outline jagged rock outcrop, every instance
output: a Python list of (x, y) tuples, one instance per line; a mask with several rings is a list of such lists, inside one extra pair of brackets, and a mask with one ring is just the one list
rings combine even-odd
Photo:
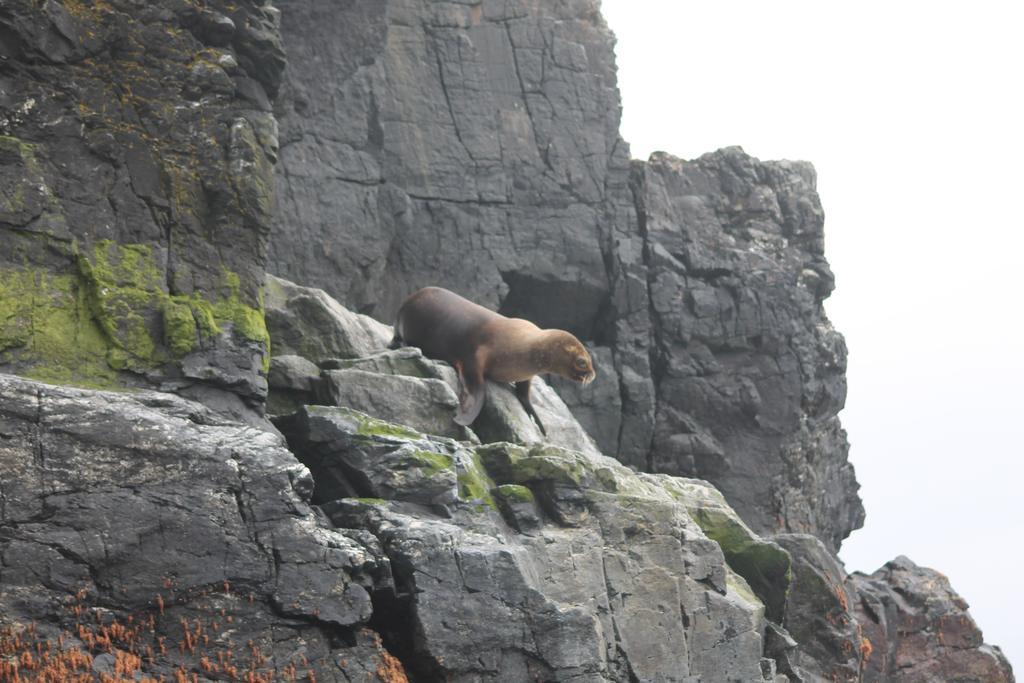
[(769, 624), (765, 641), (765, 653), (777, 661), (778, 670), (796, 681), (830, 681), (852, 683), (922, 683), (936, 681), (960, 681), (976, 683), (1010, 683), (1015, 680), (1009, 663), (999, 648), (984, 644), (982, 634), (967, 611), (967, 604), (954, 592), (944, 576), (900, 556), (869, 576), (856, 572), (850, 576), (818, 538), (804, 534), (780, 534), (772, 537), (792, 558), (792, 579), (787, 597), (784, 624), (788, 633), (780, 634)]
[[(386, 422), (346, 407), (308, 406), (276, 419), (293, 452), (286, 450), (278, 436), (221, 418), (202, 405), (155, 392), (120, 394), (50, 386), (0, 375), (0, 621), (0, 666), (29, 660), (33, 671), (52, 665), (95, 677), (110, 671), (170, 676), (248, 671), (262, 677), (312, 673), (320, 680), (515, 680), (538, 677), (544, 680), (850, 680), (845, 645), (832, 635), (853, 624), (858, 593), (820, 541), (810, 536), (778, 536), (782, 547), (751, 532), (716, 489), (699, 480), (632, 472), (611, 458), (547, 445), (460, 442)], [(947, 654), (941, 627), (950, 616), (962, 627), (964, 614), (939, 609), (908, 650), (906, 625), (877, 636), (888, 652), (945, 653), (922, 667), (965, 666), (963, 672), (977, 675), (987, 655), (1003, 676), (969, 680), (1013, 681), (1007, 664), (972, 631)], [(284, 365), (313, 385), (341, 367), (428, 385), (447, 368), (405, 348), (358, 358), (328, 360), (314, 379), (315, 364), (294, 355)], [(26, 651), (53, 650), (59, 642), (61, 654), (46, 663), (19, 658)], [(518, 406), (494, 405), (507, 425), (527, 419)], [(872, 647), (861, 641), (853, 662), (870, 661)], [(300, 381), (281, 386), (306, 398)], [(380, 381), (367, 384), (386, 396), (390, 387)], [(875, 586), (872, 600), (894, 602)], [(446, 407), (424, 401), (423, 414)], [(340, 316), (358, 328), (356, 315)]]
[(274, 272), (324, 289), (354, 309), (388, 322), (407, 293), (428, 283), (446, 286), (505, 313), (570, 330), (591, 345), (600, 379), (588, 388), (553, 382), (602, 451), (640, 469), (706, 478), (716, 484), (755, 530), (815, 533), (833, 550), (864, 518), (837, 413), (845, 400), (845, 346), (821, 310), (833, 280), (823, 254), (822, 213), (809, 164), (761, 162), (731, 148), (688, 163), (661, 154), (630, 169), (628, 147), (618, 136), (619, 105), (610, 33), (593, 0), (566, 3), (486, 2), (475, 4), (362, 0), (330, 9), (308, 0), (282, 1), (284, 40), (297, 67), (286, 71), (278, 113), (281, 120), (280, 200), (270, 264)]
[(933, 570), (918, 566), (902, 555), (870, 575), (857, 572), (848, 577), (847, 588), (859, 596), (852, 606), (865, 638), (866, 657), (862, 680), (866, 682), (915, 683), (943, 680), (989, 682), (1009, 682), (1015, 680), (1010, 665), (999, 648), (985, 644), (980, 630), (968, 613), (966, 602), (954, 592), (945, 576)]
[(658, 398), (654, 437), (648, 470), (698, 476), (713, 482), (754, 529), (781, 529), (815, 534), (835, 553), (848, 532), (862, 525), (864, 516), (852, 467), (847, 460), (848, 443), (837, 416), (846, 398), (846, 347), (823, 313), (822, 302), (833, 288), (833, 277), (823, 256), (823, 213), (816, 193), (814, 168), (802, 162), (762, 162), (728, 148), (689, 163), (661, 153), (634, 167), (634, 187), (646, 240), (655, 349), (654, 381)]
[(158, 2), (36, 2), (13, 0), (0, 7), (0, 363), (0, 369), (52, 381), (104, 386), (154, 387), (194, 396), (233, 414), (258, 419), (266, 389), (267, 337), (260, 298), (273, 205), (273, 166), (277, 153), (277, 126), (269, 103), (279, 87), (284, 61), (276, 10), (260, 1), (194, 3), (169, 0)]
[(304, 287), (272, 275), (267, 275), (264, 288), (265, 298), (266, 324), (273, 342), (274, 356), (296, 355), (317, 364), (330, 359), (367, 356), (386, 348), (392, 336), (391, 328), (365, 315), (354, 314), (320, 289)]
[[(379, 625), (388, 644), (421, 680), (593, 680), (762, 680), (761, 655), (764, 608), (743, 579), (727, 567), (718, 544), (708, 539), (687, 512), (687, 504), (700, 504), (688, 489), (707, 486), (697, 481), (634, 474), (612, 459), (542, 445), (529, 449), (502, 443), (472, 448), (371, 421), (345, 409), (308, 407), (291, 421), (278, 422), (299, 455), (309, 464), (318, 483), (313, 500), (321, 500), (337, 525), (370, 529), (390, 559), (396, 590)], [(422, 506), (447, 502), (444, 517)], [(386, 500), (365, 500), (356, 496), (382, 497)]]

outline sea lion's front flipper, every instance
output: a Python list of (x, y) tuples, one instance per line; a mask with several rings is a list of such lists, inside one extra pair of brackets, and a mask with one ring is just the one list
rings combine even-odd
[(532, 417), (543, 435), (547, 436), (545, 427), (532, 405), (530, 397), (531, 379), (526, 380), (515, 383), (517, 397), (528, 415)]
[(486, 392), (486, 385), (482, 374), (475, 364), (456, 363), (455, 367), (458, 372), (460, 383), (460, 408), (454, 420), (457, 424), (468, 426), (477, 418), (484, 404)]

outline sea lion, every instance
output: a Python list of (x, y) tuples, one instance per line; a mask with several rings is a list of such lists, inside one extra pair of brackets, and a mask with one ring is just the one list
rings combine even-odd
[(531, 378), (536, 374), (549, 372), (586, 384), (596, 377), (590, 354), (574, 334), (558, 329), (541, 329), (528, 320), (507, 317), (472, 302), (448, 290), (437, 287), (426, 287), (411, 294), (402, 304), (397, 314), (394, 337), (390, 345), (392, 349), (405, 345), (419, 347), (425, 356), (447, 362), (456, 369), (460, 383), (460, 406), (454, 422), (466, 426), (475, 420), (484, 404), (486, 380), (514, 383), (518, 399), (546, 436), (546, 431), (530, 400)]

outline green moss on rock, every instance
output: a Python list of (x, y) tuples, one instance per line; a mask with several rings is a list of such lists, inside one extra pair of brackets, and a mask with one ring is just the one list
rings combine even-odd
[(195, 317), (190, 306), (171, 299), (165, 303), (163, 309), (164, 339), (167, 346), (176, 357), (182, 357), (191, 352), (197, 343), (198, 329)]
[(25, 270), (5, 273), (0, 273), (0, 351), (15, 347), (25, 346), (31, 340), (33, 300), (33, 295), (36, 290), (35, 274), (31, 271)]
[(175, 301), (186, 305), (190, 308), (198, 330), (204, 338), (209, 339), (215, 337), (220, 331), (212, 305), (207, 301), (197, 296), (190, 297), (172, 297)]
[(67, 249), (71, 267), (66, 274), (41, 268), (8, 266), (0, 267), (0, 362), (16, 362), (28, 367), (21, 374), (45, 381), (114, 388), (120, 385), (119, 374), (122, 370), (143, 371), (161, 366), (193, 352), (202, 339), (211, 340), (229, 328), (236, 336), (264, 345), (263, 371), (269, 372), (269, 341), (261, 297), (255, 307), (243, 302), (238, 275), (225, 270), (221, 291), (184, 296), (168, 294), (162, 268), (158, 267), (150, 246), (142, 244), (123, 244), (104, 239), (83, 252), (73, 244)]
[(217, 326), (230, 322), (235, 333), (246, 339), (263, 345), (266, 350), (263, 360), (263, 374), (269, 373), (271, 341), (265, 320), (265, 307), (262, 292), (258, 295), (258, 307), (252, 307), (243, 302), (240, 292), (241, 285), (239, 275), (225, 269), (222, 274), (227, 295), (212, 301), (212, 313)]
[(127, 365), (149, 367), (161, 364), (167, 359), (154, 339), (154, 314), (160, 311), (163, 297), (161, 272), (156, 266), (149, 246), (137, 244), (120, 244), (106, 239), (97, 243), (90, 254), (79, 253), (77, 263), (93, 316), (112, 344), (129, 354)]
[(587, 473), (580, 454), (553, 446), (538, 446), (528, 450), (520, 446), (504, 443), (487, 445), (477, 450), (490, 473), (504, 483), (523, 484), (531, 482), (544, 481), (581, 488)]
[(0, 361), (7, 362), (15, 360), (28, 361), (31, 365), (23, 374), (31, 378), (49, 382), (80, 385), (92, 388), (116, 388), (117, 371), (106, 362), (110, 345), (104, 332), (95, 320), (79, 278), (73, 275), (55, 275), (44, 270), (24, 268), (0, 270)]
[(488, 476), (478, 453), (474, 452), (470, 457), (462, 459), (459, 463), (457, 480), (458, 484), (459, 497), (464, 500), (471, 501), (476, 501), (489, 508), (496, 509), (496, 505), (490, 491), (494, 488), (494, 481)]
[(394, 437), (408, 439), (419, 439), (423, 436), (415, 431), (406, 427), (367, 416), (359, 422), (357, 433), (363, 436), (373, 436)]
[(494, 495), (511, 504), (522, 503), (533, 503), (535, 499), (533, 492), (526, 486), (511, 484), (505, 484), (497, 487), (494, 491)]
[(411, 453), (410, 458), (414, 462), (423, 470), (425, 475), (429, 477), (444, 471), (450, 471), (454, 463), (453, 459), (450, 455), (434, 452), (422, 450), (416, 450)]
[(379, 498), (365, 497), (360, 498), (355, 498), (347, 499), (361, 504), (377, 506), (387, 505), (388, 501), (384, 499)]
[(239, 276), (232, 271), (224, 270), (222, 275), (224, 287), (228, 294), (212, 301), (212, 309), (215, 319), (221, 323), (231, 322), (236, 332), (247, 339), (265, 344), (269, 350), (270, 339), (265, 321), (263, 297), (261, 292), (258, 299), (258, 307), (252, 307), (245, 304), (240, 293), (241, 285)]
[(367, 414), (351, 408), (340, 406), (307, 405), (304, 409), (310, 418), (325, 418), (331, 420), (340, 420), (344, 422), (347, 431), (351, 431), (361, 436), (394, 438), (417, 441), (425, 438), (422, 434), (408, 427), (392, 423), (372, 417)]
[(758, 538), (737, 519), (724, 510), (711, 507), (691, 507), (688, 512), (706, 535), (719, 544), (730, 567), (747, 581), (750, 587), (765, 605), (770, 618), (777, 620), (781, 619), (792, 575), (790, 555), (776, 544)]
[(19, 158), (29, 164), (35, 163), (35, 145), (26, 142), (16, 137), (3, 135), (0, 135), (0, 159), (12, 157)]

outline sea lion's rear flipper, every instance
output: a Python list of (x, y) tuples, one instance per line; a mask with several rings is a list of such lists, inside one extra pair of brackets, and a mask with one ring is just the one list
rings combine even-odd
[(474, 364), (467, 367), (458, 361), (455, 365), (460, 381), (459, 411), (453, 420), (458, 424), (468, 426), (477, 418), (484, 404), (486, 392), (486, 385), (483, 376), (478, 367)]
[(547, 436), (546, 430), (540, 418), (534, 409), (530, 397), (531, 379), (526, 380), (515, 383), (517, 397), (528, 415), (532, 417), (543, 435)]
[(393, 337), (388, 346), (388, 349), (395, 350), (404, 347), (405, 345), (402, 322), (402, 314), (400, 310), (393, 327)]
[(395, 350), (401, 348), (405, 345), (404, 340), (399, 332), (396, 324), (394, 335), (387, 348), (391, 350)]

